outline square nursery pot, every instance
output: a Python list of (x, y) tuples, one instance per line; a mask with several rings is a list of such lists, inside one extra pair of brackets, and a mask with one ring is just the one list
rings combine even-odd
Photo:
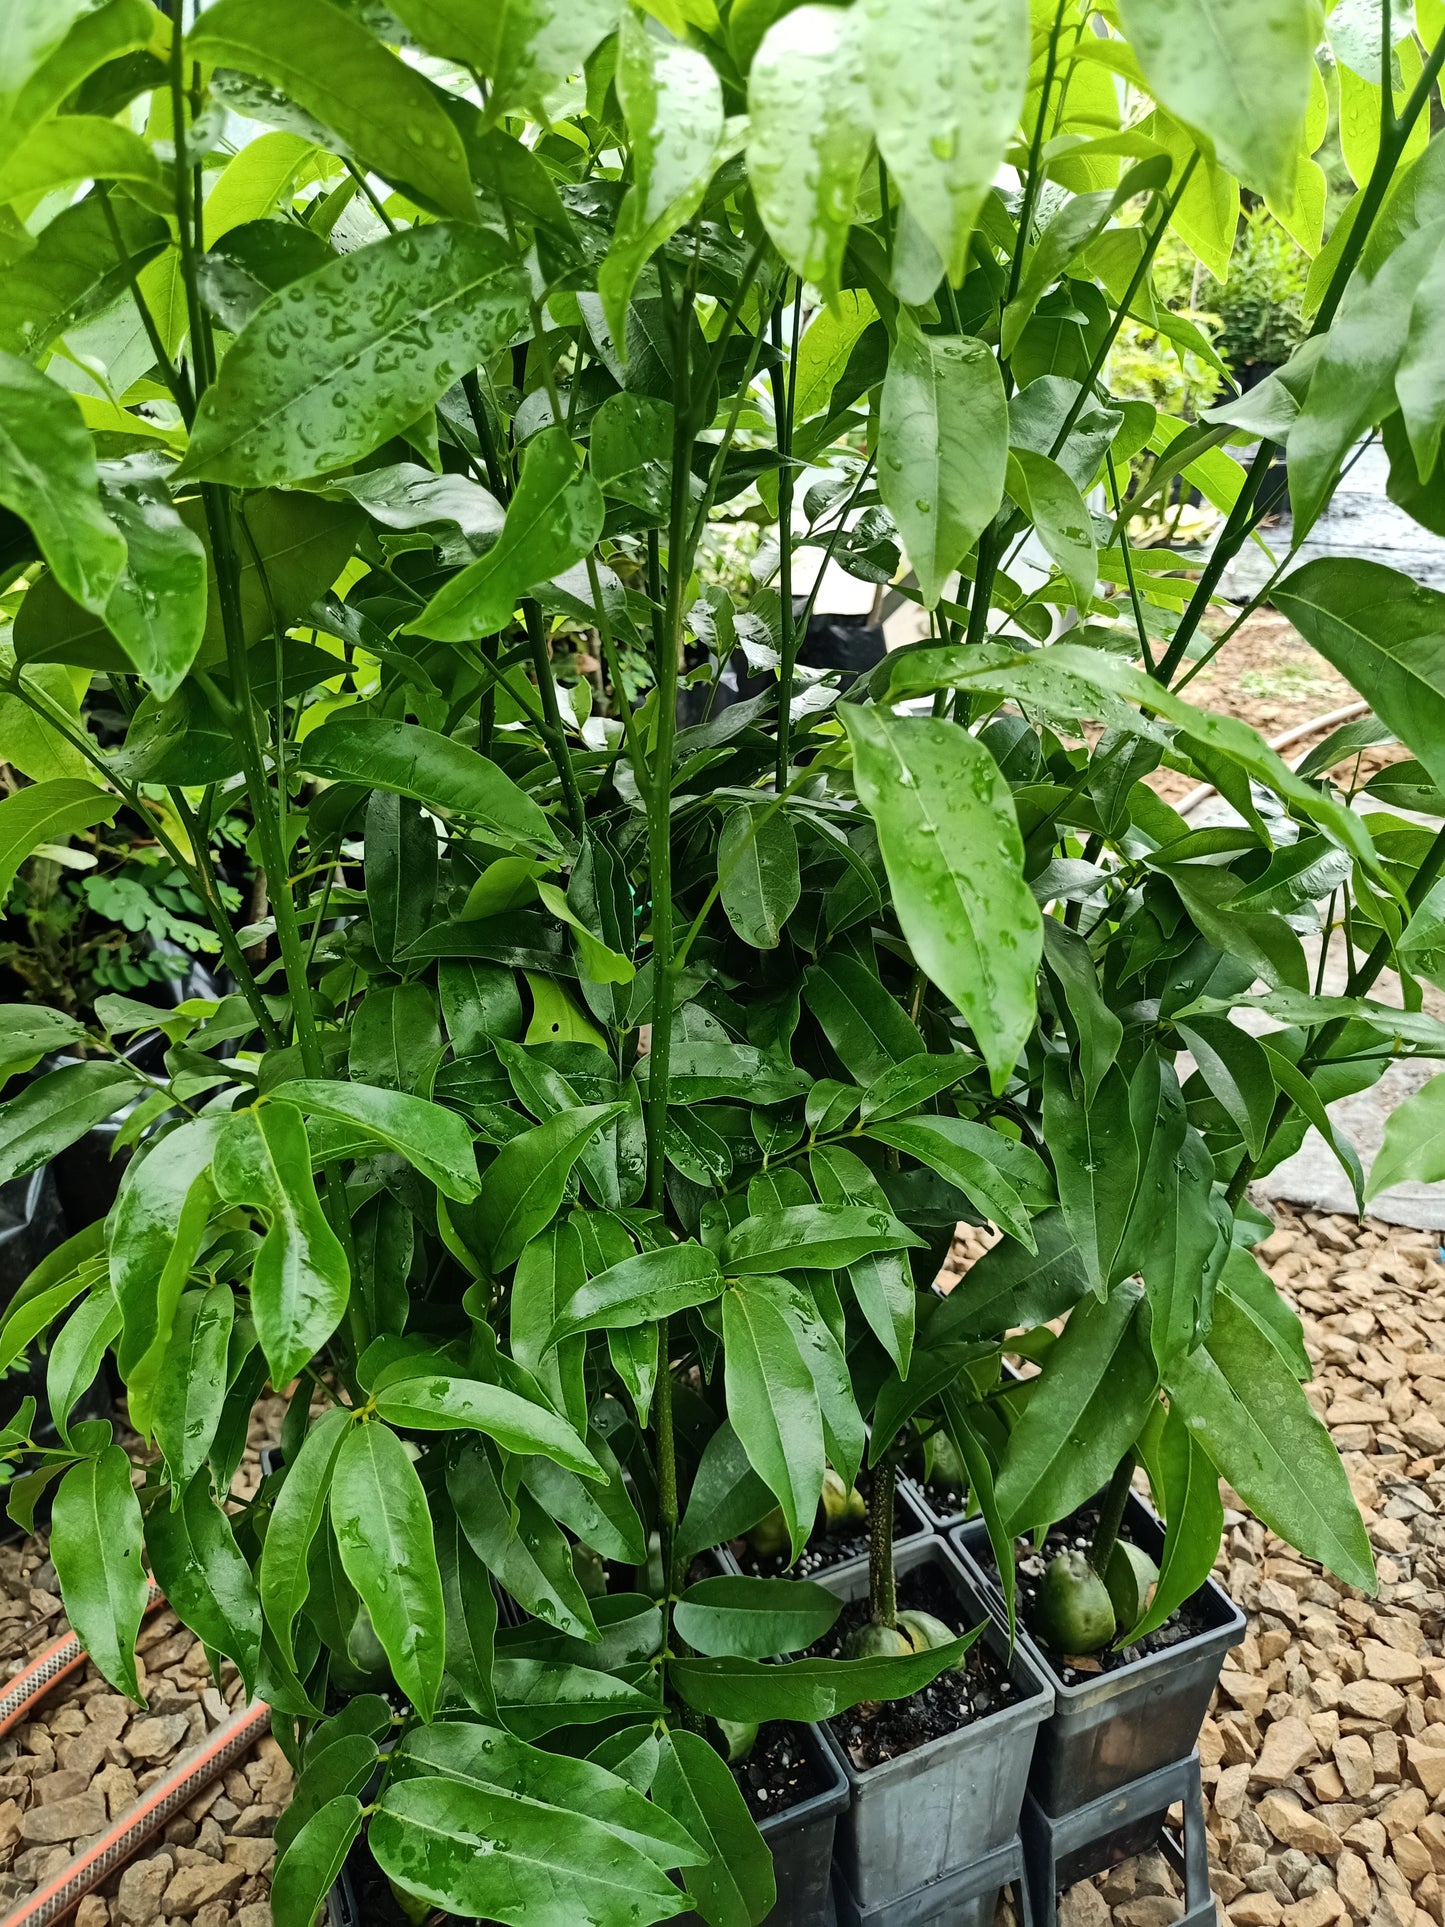
[[(1020, 1622), (1017, 1644), (1053, 1684), (1053, 1712), (1039, 1730), (1029, 1788), (1047, 1813), (1058, 1816), (1094, 1801), (1155, 1770), (1186, 1759), (1193, 1750), (1228, 1650), (1244, 1637), (1247, 1621), (1229, 1596), (1211, 1578), (1193, 1598), (1205, 1629), (1169, 1647), (1076, 1684), (1066, 1684)], [(950, 1537), (971, 1579), (979, 1587), (1000, 1624), (1006, 1626), (1006, 1611), (992, 1566), (986, 1530), (980, 1519), (956, 1529)], [(1123, 1535), (1158, 1561), (1164, 1544), (1164, 1527), (1151, 1508), (1131, 1492), (1123, 1518)]]
[[(828, 1584), (833, 1573), (866, 1558), (868, 1529), (866, 1521), (848, 1533), (840, 1534), (838, 1546), (827, 1548), (838, 1555), (817, 1566), (809, 1562), (808, 1553), (821, 1545), (819, 1539), (810, 1540), (800, 1563), (784, 1569), (781, 1564), (760, 1566), (762, 1577), (776, 1574)], [(912, 1482), (899, 1478), (895, 1487), (894, 1522), (894, 1549), (896, 1558), (907, 1548), (928, 1542), (938, 1530)], [(730, 1574), (750, 1574), (754, 1569), (739, 1562), (730, 1545), (724, 1545), (713, 1552), (721, 1571)]]
[(939, 1497), (936, 1491), (911, 1475), (900, 1475), (897, 1486), (898, 1495), (906, 1495), (907, 1501), (935, 1534), (943, 1537), (967, 1520), (966, 1499), (952, 1509), (942, 1509)]
[[(839, 1820), (835, 1863), (840, 1923), (864, 1923), (868, 1927), (971, 1927), (992, 1922), (998, 1887), (964, 1902), (968, 1871), (1010, 1845), (1017, 1830), (1036, 1731), (1053, 1704), (1047, 1673), (1019, 1647), (1009, 1656), (1007, 1638), (989, 1612), (984, 1590), (946, 1542), (928, 1537), (895, 1548), (899, 1579), (925, 1562), (937, 1565), (960, 1605), (966, 1626), (984, 1622), (983, 1640), (1024, 1696), (1020, 1701), (870, 1769), (857, 1771), (830, 1730), (823, 1728), (849, 1783), (852, 1803)], [(866, 1558), (822, 1573), (818, 1581), (850, 1601), (867, 1596), (868, 1570)]]

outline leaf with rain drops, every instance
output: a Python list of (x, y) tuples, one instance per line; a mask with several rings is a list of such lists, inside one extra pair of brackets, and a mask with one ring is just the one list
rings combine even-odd
[(1012, 796), (994, 758), (979, 740), (943, 720), (895, 716), (885, 709), (845, 704), (838, 709), (854, 752), (854, 776), (860, 797), (875, 823), (901, 926), (919, 965), (964, 1014), (998, 1090), (1011, 1071), (1036, 1018), (1036, 977), (1042, 951), (1042, 915), (1023, 877), (1023, 846)]
[(96, 613), (104, 609), (126, 563), (126, 541), (100, 504), (94, 447), (77, 403), (57, 383), (17, 356), (0, 352), (0, 503), (29, 524), (60, 586), (76, 601)]
[[(181, 475), (248, 488), (295, 482), (356, 461), (407, 427), (465, 372), (496, 352), (521, 325), (528, 309), (526, 279), (503, 239), (487, 229), (440, 222), (386, 237), (280, 289), (253, 316), (226, 355), (217, 379), (202, 397)], [(208, 22), (232, 0), (204, 15)]]
[(436, 1706), (445, 1662), (445, 1609), (433, 1531), (425, 1492), (406, 1448), (388, 1425), (373, 1422), (355, 1425), (343, 1439), (334, 1465), (330, 1493), (330, 1513), (343, 1568), (367, 1609), (396, 1681), (423, 1719), (430, 1719)]
[(63, 1476), (54, 1498), (50, 1548), (69, 1621), (97, 1668), (115, 1689), (133, 1700), (141, 1701), (135, 1666), (135, 1641), (149, 1596), (144, 1566), (142, 1513), (132, 1484), (130, 1460), (119, 1446), (112, 1445), (75, 1465)]
[(487, 114), (493, 121), (524, 108), (540, 116), (549, 97), (570, 77), (581, 72), (586, 61), (603, 39), (617, 29), (619, 8), (616, 0), (515, 0), (503, 7), (478, 7), (470, 0), (399, 0), (393, 10), (429, 51), (474, 68), (487, 76)]

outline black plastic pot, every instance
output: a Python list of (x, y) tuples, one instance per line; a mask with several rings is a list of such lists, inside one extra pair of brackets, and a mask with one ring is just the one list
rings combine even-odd
[(909, 1502), (936, 1535), (945, 1536), (954, 1528), (967, 1520), (966, 1503), (950, 1511), (941, 1511), (935, 1504), (928, 1486), (921, 1481), (908, 1475), (899, 1477), (898, 1491), (905, 1491)]
[[(986, 1623), (983, 1638), (1024, 1696), (1019, 1702), (865, 1771), (856, 1770), (830, 1731), (824, 1730), (850, 1787), (851, 1803), (838, 1822), (835, 1882), (840, 1924), (852, 1927), (988, 1927), (996, 1907), (998, 1887), (960, 1899), (975, 1869), (1014, 1841), (1038, 1728), (1053, 1706), (1048, 1676), (1033, 1657), (1018, 1647), (1010, 1657), (1007, 1639), (989, 1613), (984, 1589), (947, 1542), (928, 1537), (897, 1547), (895, 1563), (900, 1578), (925, 1562), (937, 1565), (961, 1605), (966, 1624)], [(867, 1560), (823, 1573), (818, 1582), (851, 1601), (867, 1594)]]
[[(1212, 1579), (1195, 1595), (1208, 1629), (1177, 1644), (1079, 1684), (1066, 1685), (1021, 1624), (1017, 1644), (1053, 1684), (1054, 1712), (1039, 1730), (1029, 1785), (1032, 1794), (1049, 1814), (1060, 1815), (1098, 1799), (1159, 1768), (1187, 1758), (1195, 1745), (1227, 1652), (1245, 1636), (1245, 1617), (1225, 1592)], [(1007, 1624), (1003, 1599), (990, 1569), (986, 1529), (976, 1520), (956, 1529), (950, 1536), (966, 1571), (980, 1589), (999, 1625)], [(1163, 1523), (1137, 1495), (1131, 1494), (1124, 1513), (1123, 1535), (1157, 1560), (1165, 1543)]]

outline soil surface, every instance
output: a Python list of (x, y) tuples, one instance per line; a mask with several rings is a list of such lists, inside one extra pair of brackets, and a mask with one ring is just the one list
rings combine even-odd
[[(830, 1728), (859, 1772), (908, 1752), (1012, 1704), (1023, 1696), (981, 1638), (970, 1648), (961, 1667), (941, 1674), (932, 1684), (904, 1700), (860, 1705), (830, 1722)], [(960, 1634), (976, 1622), (958, 1599), (938, 1566), (921, 1565), (897, 1577), (898, 1608), (926, 1611)], [(868, 1620), (867, 1600), (848, 1603), (830, 1633), (810, 1650), (818, 1657), (841, 1658), (848, 1635)]]
[[(868, 1553), (869, 1545), (866, 1521), (855, 1528), (837, 1532), (817, 1531), (795, 1564), (788, 1565), (787, 1552), (759, 1554), (746, 1537), (729, 1542), (729, 1548), (743, 1573), (749, 1576), (774, 1577), (784, 1575), (798, 1579), (811, 1579), (821, 1572)], [(928, 1529), (925, 1520), (912, 1508), (901, 1485), (895, 1490), (894, 1543)], [(857, 1488), (866, 1500), (871, 1491), (871, 1478), (867, 1471), (859, 1471)]]
[(826, 1790), (830, 1783), (805, 1736), (805, 1728), (792, 1723), (781, 1723), (763, 1728), (748, 1759), (734, 1767), (734, 1776), (756, 1821), (783, 1813)]

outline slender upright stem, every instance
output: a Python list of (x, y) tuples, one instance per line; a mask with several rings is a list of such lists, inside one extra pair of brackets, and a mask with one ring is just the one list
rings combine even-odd
[(543, 713), (542, 734), (557, 773), (568, 818), (574, 833), (580, 838), (585, 830), (584, 806), (562, 724), (555, 680), (541, 609), (534, 598), (526, 598), (522, 606)]
[(1105, 1572), (1117, 1538), (1137, 1462), (1135, 1455), (1131, 1449), (1115, 1469), (1102, 1502), (1089, 1553), (1090, 1562), (1101, 1577)]
[(894, 1527), (895, 1469), (891, 1458), (885, 1457), (873, 1471), (869, 1503), (869, 1589), (870, 1617), (873, 1624), (887, 1628), (897, 1627), (896, 1575), (893, 1548)]
[[(780, 789), (785, 785), (790, 762), (791, 708), (798, 642), (793, 607), (792, 576), (792, 522), (794, 495), (792, 447), (802, 292), (801, 280), (796, 287), (792, 309), (790, 353), (785, 382), (778, 369), (771, 371), (777, 423), (777, 445), (780, 458), (778, 502), (779, 557), (780, 641), (776, 782)], [(775, 315), (774, 342), (780, 341), (779, 317)]]

